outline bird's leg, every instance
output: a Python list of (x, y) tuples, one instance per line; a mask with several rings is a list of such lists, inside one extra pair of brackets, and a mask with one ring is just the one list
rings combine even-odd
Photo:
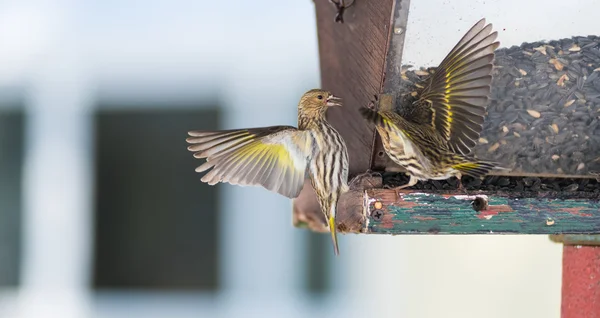
[(378, 95), (375, 94), (374, 97), (374, 99), (370, 101), (368, 105), (367, 104), (367, 108), (371, 109), (372, 110), (376, 110), (376, 103), (378, 103)]
[(459, 191), (463, 191), (463, 192), (467, 193), (467, 192), (466, 188), (464, 188), (461, 180), (462, 176), (460, 173), (458, 173), (454, 176), (457, 178), (458, 182), (458, 186), (457, 190)]
[(335, 5), (337, 12), (334, 21), (337, 22), (344, 23), (343, 19), (343, 15), (345, 10), (353, 5), (355, 0), (354, 0), (348, 5), (345, 4), (345, 0), (329, 0), (329, 2)]
[(401, 186), (396, 187), (392, 188), (392, 189), (396, 191), (413, 186), (417, 184), (418, 180), (418, 179), (411, 175), (408, 183)]

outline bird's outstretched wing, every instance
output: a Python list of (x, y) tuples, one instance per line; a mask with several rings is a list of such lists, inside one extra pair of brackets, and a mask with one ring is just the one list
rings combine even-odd
[(262, 128), (241, 129), (222, 131), (191, 131), (186, 141), (192, 145), (188, 147), (189, 151), (195, 152), (194, 158), (207, 158), (206, 162), (197, 168), (195, 172), (201, 172), (213, 168), (202, 177), (202, 181), (212, 185), (222, 182), (239, 185), (257, 185), (290, 198), (296, 198), (303, 188), (307, 165), (311, 155), (312, 139), (310, 132), (302, 131), (290, 126), (273, 126)]
[(481, 132), (490, 91), (492, 65), (495, 49), (499, 46), (499, 42), (495, 42), (498, 32), (491, 32), (492, 24), (485, 24), (485, 19), (482, 19), (471, 28), (438, 66), (434, 74), (429, 78), (416, 103), (431, 105), (425, 108), (431, 111), (431, 124), (448, 142), (451, 149), (458, 153), (468, 154), (473, 146), (475, 146)]

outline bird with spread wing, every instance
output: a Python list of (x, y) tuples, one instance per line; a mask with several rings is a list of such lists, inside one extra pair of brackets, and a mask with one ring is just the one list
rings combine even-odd
[(290, 126), (276, 126), (260, 128), (239, 129), (220, 131), (190, 131), (187, 140), (190, 145), (187, 150), (194, 152), (194, 158), (206, 158), (206, 162), (197, 168), (196, 173), (211, 170), (204, 175), (201, 180), (211, 185), (221, 182), (245, 186), (260, 186), (290, 198), (297, 198), (302, 189), (307, 175), (310, 179), (318, 199), (322, 212), (326, 217), (331, 234), (335, 255), (339, 254), (335, 220), (338, 200), (342, 194), (348, 190), (348, 155), (345, 143), (341, 136), (326, 120), (325, 115), (328, 108), (334, 106), (341, 106), (341, 99), (324, 90), (314, 89), (307, 92), (301, 97), (298, 107), (298, 128)]
[(364, 118), (374, 124), (381, 138), (385, 151), (394, 162), (405, 169), (410, 178), (409, 183), (395, 188), (400, 189), (413, 186), (420, 180), (443, 180), (453, 176), (457, 177), (461, 188), (460, 177), (464, 175), (479, 177), (498, 167), (496, 163), (477, 160), (470, 155), (471, 148), (475, 146), (481, 132), (490, 91), (494, 53), (499, 44), (496, 40), (497, 32), (492, 32), (492, 24), (487, 24), (483, 18), (470, 29), (443, 60), (432, 75), (425, 80), (415, 100), (407, 105), (401, 105), (399, 111), (379, 111), (363, 107), (360, 111)]

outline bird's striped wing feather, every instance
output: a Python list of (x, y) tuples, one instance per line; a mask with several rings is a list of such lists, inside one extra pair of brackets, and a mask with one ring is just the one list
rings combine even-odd
[(492, 24), (485, 24), (485, 19), (482, 19), (469, 30), (441, 63), (429, 80), (428, 84), (421, 93), (419, 103), (429, 103), (432, 107), (431, 123), (434, 127), (448, 142), (451, 149), (459, 153), (468, 154), (476, 142), (482, 129), (486, 109), (490, 92), (492, 65), (495, 49), (499, 46), (499, 42), (495, 42), (497, 32), (491, 33)]
[(194, 158), (206, 158), (206, 162), (197, 168), (195, 172), (202, 172), (213, 168), (203, 176), (201, 180), (212, 185), (222, 182), (238, 185), (251, 185), (260, 186), (290, 198), (296, 198), (302, 189), (306, 173), (307, 164), (310, 159), (310, 151), (312, 143), (312, 137), (309, 132), (297, 130), (294, 126), (274, 126), (273, 127), (219, 131), (191, 131), (187, 140), (191, 145), (187, 149), (195, 153)]

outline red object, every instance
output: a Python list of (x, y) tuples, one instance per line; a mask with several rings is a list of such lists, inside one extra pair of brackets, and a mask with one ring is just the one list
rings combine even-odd
[(600, 246), (587, 246), (565, 245), (563, 249), (562, 299), (561, 310), (561, 318), (600, 318)]

